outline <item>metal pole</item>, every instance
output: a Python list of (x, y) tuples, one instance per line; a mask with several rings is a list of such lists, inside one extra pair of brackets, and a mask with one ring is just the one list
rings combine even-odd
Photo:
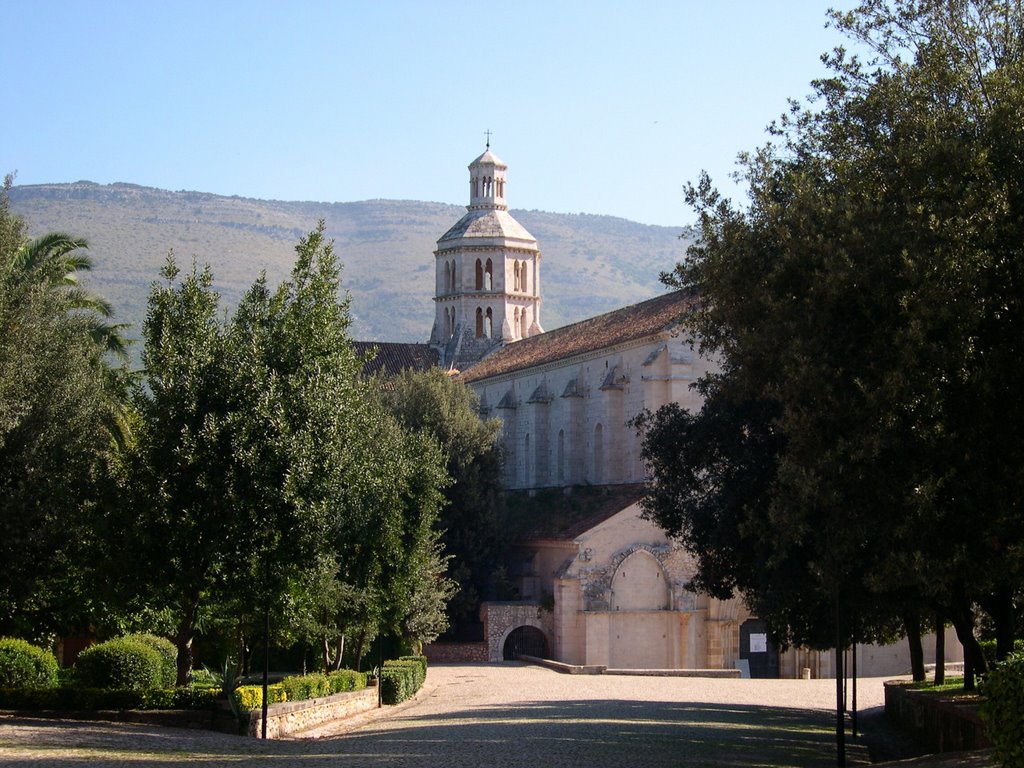
[(270, 619), (270, 607), (268, 602), (265, 609), (264, 642), (264, 659), (262, 685), (262, 713), (261, 738), (265, 740), (267, 736), (268, 704), (269, 655)]
[(837, 764), (838, 768), (845, 768), (846, 764), (845, 745), (845, 732), (844, 713), (845, 705), (843, 671), (844, 666), (840, 617), (839, 591), (837, 583), (834, 594), (835, 599), (836, 640), (835, 653), (836, 703), (836, 726)]
[(858, 738), (857, 709), (857, 644), (855, 639), (852, 644), (852, 710), (851, 714), (852, 722), (852, 735), (854, 739)]

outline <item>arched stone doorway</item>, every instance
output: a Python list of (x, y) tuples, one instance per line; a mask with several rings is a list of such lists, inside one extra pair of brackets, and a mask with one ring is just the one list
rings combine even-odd
[(549, 659), (547, 639), (541, 630), (533, 626), (526, 625), (515, 628), (506, 638), (503, 649), (503, 660), (514, 660), (519, 654)]
[(759, 619), (749, 619), (740, 625), (740, 658), (748, 661), (751, 678), (779, 678), (779, 655), (778, 648), (769, 638), (765, 622)]

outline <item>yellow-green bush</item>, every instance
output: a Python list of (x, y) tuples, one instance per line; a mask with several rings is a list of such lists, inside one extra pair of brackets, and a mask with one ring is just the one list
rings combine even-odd
[[(244, 711), (261, 709), (263, 704), (262, 685), (247, 685), (236, 688), (233, 694), (239, 710)], [(279, 682), (268, 686), (268, 705), (288, 700), (287, 694)]]

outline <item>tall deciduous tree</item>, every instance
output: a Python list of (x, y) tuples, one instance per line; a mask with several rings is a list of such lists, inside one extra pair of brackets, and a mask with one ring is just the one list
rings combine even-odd
[[(172, 260), (164, 271), (165, 284), (154, 286), (145, 331), (146, 390), (139, 392), (140, 425), (123, 524), (127, 539), (123, 547), (137, 567), (125, 571), (147, 587), (154, 600), (175, 606), (180, 684), (185, 682), (191, 663), (190, 647), (204, 612), (217, 605), (235, 611), (244, 621), (270, 610), (280, 631), (303, 623), (334, 643), (351, 626), (398, 628), (409, 612), (421, 574), (434, 552), (433, 528), (445, 478), (436, 445), (405, 433), (371, 393), (349, 339), (348, 301), (340, 294), (340, 268), (321, 226), (299, 242), (291, 278), (272, 291), (261, 277), (243, 298), (230, 323), (222, 318), (209, 271), (193, 271), (180, 280)], [(306, 621), (296, 620), (295, 600), (304, 608)]]
[[(930, 2), (870, 0), (849, 13), (833, 14), (833, 21), (874, 55), (868, 64), (840, 49), (827, 59), (834, 74), (815, 84), (818, 99), (808, 108), (797, 106), (775, 127), (777, 142), (743, 158), (742, 171), (750, 185), (749, 205), (741, 210), (720, 197), (706, 178), (687, 192), (700, 217), (702, 239), (666, 281), (696, 295), (687, 323), (706, 353), (723, 361), (722, 370), (702, 383), (710, 404), (684, 424), (688, 431), (712, 435), (709, 450), (689, 474), (697, 490), (681, 503), (655, 491), (647, 505), (656, 519), (698, 538), (738, 536), (769, 567), (795, 556), (807, 565), (809, 587), (860, 611), (860, 594), (898, 615), (909, 605), (935, 606), (953, 621), (973, 665), (985, 665), (972, 633), (974, 603), (984, 605), (998, 624), (1002, 651), (1012, 638), (1014, 604), (1021, 582), (1024, 407), (1021, 401), (1022, 244), (1024, 240), (1024, 124), (1024, 15), (1019, 4), (968, 0)], [(722, 418), (721, 405), (742, 415), (765, 406), (754, 425)], [(795, 601), (802, 595), (757, 585), (761, 599)], [(725, 478), (739, 482), (740, 499), (715, 482)], [(746, 467), (751, 446), (765, 459)], [(664, 447), (649, 438), (648, 453), (659, 455)], [(757, 442), (774, 435), (768, 453)]]

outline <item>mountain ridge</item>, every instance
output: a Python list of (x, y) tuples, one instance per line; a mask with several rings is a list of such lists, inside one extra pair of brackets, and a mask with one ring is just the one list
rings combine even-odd
[[(61, 230), (88, 240), (95, 267), (84, 283), (113, 302), (120, 321), (132, 324), (131, 336), (139, 336), (147, 296), (170, 250), (183, 266), (194, 258), (198, 264), (211, 264), (216, 288), (231, 307), (263, 270), (273, 285), (289, 275), (296, 243), (322, 220), (343, 266), (342, 284), (351, 297), (352, 337), (372, 341), (427, 341), (433, 321), (435, 241), (465, 213), (465, 206), (429, 201), (381, 199), (339, 202), (266, 200), (188, 190), (174, 191), (125, 182), (104, 184), (83, 180), (77, 182), (21, 185), (11, 188), (11, 209), (25, 218), (32, 235)], [(555, 213), (531, 209), (514, 209), (509, 212), (537, 239), (543, 256), (541, 271), (542, 325), (550, 329), (655, 296), (665, 291), (657, 277), (683, 258), (692, 235), (687, 229), (644, 224), (608, 215)]]

